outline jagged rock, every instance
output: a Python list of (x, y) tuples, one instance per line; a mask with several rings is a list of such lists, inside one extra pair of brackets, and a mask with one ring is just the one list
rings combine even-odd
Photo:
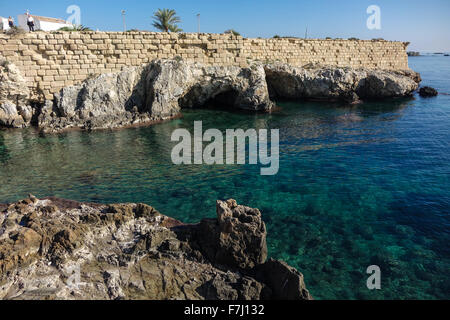
[(271, 259), (264, 264), (258, 267), (259, 277), (263, 278), (265, 282), (269, 285), (272, 291), (272, 298), (280, 300), (311, 300), (312, 298), (305, 286), (303, 275), (294, 268), (281, 261)]
[(419, 84), (423, 81), (422, 80), (420, 73), (414, 71), (410, 69), (406, 69), (408, 70), (398, 70), (393, 72), (402, 76), (406, 76), (406, 77), (410, 78), (418, 84)]
[[(283, 298), (310, 299), (304, 286), (302, 274), (283, 263), (271, 260), (266, 263), (265, 227), (258, 210), (238, 205), (234, 200), (218, 202), (217, 211), (218, 219), (204, 221), (197, 225), (187, 225), (163, 215), (151, 207), (144, 204), (123, 204), (105, 205), (82, 203), (54, 198), (38, 199), (30, 195), (29, 199), (1, 207), (5, 210), (0, 213), (0, 299), (94, 299), (98, 300), (121, 299), (214, 299), (247, 300)], [(211, 247), (206, 246), (200, 232), (206, 226), (211, 226), (216, 233), (214, 237), (208, 237)], [(220, 254), (212, 253), (210, 248), (218, 248)]]
[(59, 131), (66, 128), (99, 129), (119, 127), (168, 119), (178, 115), (182, 107), (199, 107), (209, 102), (225, 104), (230, 107), (253, 110), (270, 110), (273, 105), (269, 98), (263, 66), (259, 65), (247, 69), (231, 66), (208, 66), (196, 63), (171, 60), (156, 60), (146, 66), (125, 68), (122, 72), (102, 75), (96, 78), (89, 79), (80, 85), (64, 88), (60, 93), (56, 94), (54, 104), (47, 102), (38, 119), (38, 126), (49, 131)]
[(73, 128), (88, 130), (113, 128), (152, 123), (173, 118), (179, 115), (181, 109), (206, 106), (239, 109), (254, 111), (269, 111), (275, 106), (269, 96), (282, 98), (295, 99), (342, 100), (349, 103), (358, 103), (363, 99), (378, 99), (411, 95), (417, 88), (421, 76), (411, 70), (391, 71), (315, 66), (296, 67), (285, 64), (264, 65), (257, 62), (251, 62), (249, 67), (243, 68), (236, 66), (214, 66), (180, 60), (156, 60), (145, 66), (124, 68), (121, 72), (105, 74), (88, 79), (82, 84), (64, 88), (42, 106), (28, 107), (30, 94), (25, 82), (14, 65), (5, 63), (0, 74), (6, 84), (0, 88), (0, 126), (23, 127), (30, 125), (31, 120), (35, 118), (37, 126), (46, 132), (57, 132)]
[(238, 206), (235, 200), (230, 200), (226, 202), (222, 201), (217, 201), (217, 219), (203, 220), (200, 224), (198, 234), (199, 240), (199, 244), (210, 261), (230, 267), (244, 269), (249, 269), (253, 268), (257, 265), (264, 263), (267, 257), (266, 233), (266, 229), (259, 210), (243, 206)]
[(7, 127), (17, 128), (21, 128), (25, 127), (29, 125), (31, 119), (32, 111), (31, 107), (18, 107), (14, 104), (9, 101), (0, 104), (0, 125)]
[(420, 87), (419, 94), (422, 97), (434, 97), (438, 95), (438, 91), (431, 87), (426, 86), (421, 88)]
[(22, 128), (30, 125), (33, 114), (33, 110), (29, 105), (30, 91), (26, 84), (26, 83), (19, 70), (15, 65), (5, 60), (0, 60), (0, 126), (3, 126), (17, 128)]
[(70, 128), (95, 129), (101, 129), (118, 127), (152, 121), (150, 115), (139, 111), (138, 106), (142, 108), (143, 102), (143, 93), (139, 85), (144, 74), (145, 67), (129, 67), (118, 73), (103, 74), (98, 77), (89, 79), (80, 85), (65, 88), (55, 95), (54, 102), (48, 101), (41, 110), (38, 120), (38, 126), (49, 131), (57, 131)]
[(292, 99), (307, 99), (340, 100), (348, 101), (350, 96), (350, 102), (356, 102), (358, 98), (365, 99), (376, 99), (405, 96), (411, 95), (418, 88), (417, 77), (414, 73), (406, 71), (402, 74), (402, 72), (393, 72), (378, 70), (331, 67), (322, 67), (306, 68), (296, 67), (285, 64), (272, 64), (265, 67), (269, 88), (273, 97), (287, 98)]
[(269, 111), (274, 105), (270, 100), (266, 83), (264, 69), (261, 64), (255, 64), (248, 68), (242, 68), (235, 66), (214, 66), (170, 60), (165, 62), (158, 61), (152, 70), (157, 71), (157, 76), (152, 75), (149, 77), (153, 83), (151, 86), (153, 90), (147, 105), (151, 106), (153, 115), (166, 116), (166, 107), (179, 113), (180, 107), (188, 108), (199, 107), (209, 103), (226, 107), (256, 111)]

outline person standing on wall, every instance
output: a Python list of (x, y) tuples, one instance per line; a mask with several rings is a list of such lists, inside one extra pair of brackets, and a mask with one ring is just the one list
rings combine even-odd
[(31, 32), (32, 32), (36, 31), (34, 29), (34, 19), (28, 12), (27, 14), (27, 24), (29, 28), (30, 33)]
[(13, 28), (14, 26), (14, 20), (10, 15), (8, 19), (8, 24), (10, 28)]

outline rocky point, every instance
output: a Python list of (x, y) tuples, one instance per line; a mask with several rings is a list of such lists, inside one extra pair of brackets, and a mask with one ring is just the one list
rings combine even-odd
[(176, 299), (207, 300), (311, 299), (301, 273), (283, 262), (271, 259), (267, 260), (266, 229), (259, 210), (239, 205), (234, 200), (217, 201), (217, 218), (204, 220), (198, 224), (189, 225), (163, 215), (153, 208), (144, 204), (118, 204), (106, 205), (83, 203), (53, 198), (39, 199), (31, 195), (28, 199), (0, 207), (0, 299), (94, 299), (99, 300), (122, 299)]

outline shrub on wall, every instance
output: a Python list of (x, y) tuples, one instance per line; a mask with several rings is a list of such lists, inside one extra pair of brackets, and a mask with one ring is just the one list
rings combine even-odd
[(240, 36), (241, 34), (235, 30), (233, 29), (229, 29), (225, 31), (224, 34), (233, 34), (235, 36)]
[(58, 31), (69, 32), (91, 31), (93, 30), (88, 27), (86, 27), (82, 25), (76, 25), (72, 27), (63, 27), (59, 29), (58, 30)]

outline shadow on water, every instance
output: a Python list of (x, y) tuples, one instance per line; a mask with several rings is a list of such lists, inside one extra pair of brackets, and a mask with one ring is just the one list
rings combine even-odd
[(2, 131), (0, 131), (0, 163), (5, 164), (11, 157), (7, 147), (5, 143), (5, 140)]
[(272, 113), (275, 114), (287, 116), (291, 114), (293, 108), (297, 109), (302, 112), (309, 111), (329, 113), (342, 113), (344, 112), (357, 113), (365, 117), (369, 117), (392, 113), (401, 113), (402, 110), (413, 105), (415, 100), (414, 96), (410, 97), (393, 98), (385, 101), (369, 101), (357, 104), (350, 104), (343, 102), (321, 102), (303, 101), (299, 102), (290, 100), (278, 100), (277, 105), (281, 107)]

